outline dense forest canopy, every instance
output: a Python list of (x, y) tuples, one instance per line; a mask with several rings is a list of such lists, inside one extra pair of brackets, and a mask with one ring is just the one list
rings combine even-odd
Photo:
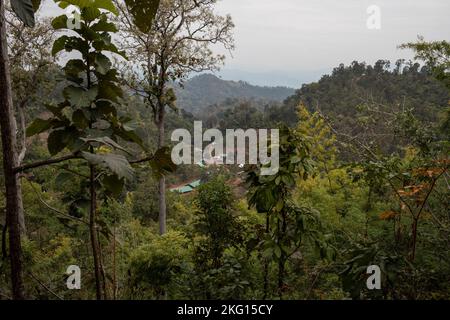
[(449, 98), (449, 94), (444, 85), (434, 78), (428, 67), (419, 63), (407, 62), (401, 60), (395, 61), (395, 66), (391, 66), (391, 61), (379, 60), (372, 66), (365, 63), (356, 61), (348, 66), (342, 64), (335, 68), (331, 75), (325, 75), (316, 83), (305, 85), (286, 101), (287, 108), (294, 110), (300, 102), (304, 104), (311, 110), (320, 110), (334, 117), (350, 117), (354, 115), (356, 107), (371, 103), (393, 106), (401, 106), (413, 108), (416, 115), (422, 119), (436, 121), (440, 111), (445, 108)]
[[(79, 6), (79, 27), (70, 28), (66, 14), (46, 20), (35, 15), (31, 1), (11, 1), (11, 8), (0, 0), (1, 53), (0, 58), (0, 116), (3, 162), (0, 166), (0, 222), (1, 226), (0, 299), (402, 299), (450, 299), (449, 129), (450, 125), (450, 43), (419, 41), (402, 46), (416, 51), (416, 61), (407, 61), (342, 64), (316, 82), (304, 85), (297, 90), (281, 87), (259, 87), (243, 82), (225, 81), (204, 72), (217, 70), (225, 58), (214, 53), (213, 46), (219, 44), (230, 50), (234, 49), (232, 17), (219, 15), (215, 10), (216, 0), (81, 1), (75, 0), (55, 1), (60, 7)], [(219, 165), (200, 163), (175, 166), (171, 158), (171, 132), (182, 127), (192, 132), (195, 121), (202, 121), (204, 129), (279, 129), (279, 170), (270, 176), (260, 174), (265, 165)], [(380, 266), (382, 288), (373, 291), (367, 286), (368, 266)], [(81, 269), (81, 288), (72, 281), (71, 265)]]

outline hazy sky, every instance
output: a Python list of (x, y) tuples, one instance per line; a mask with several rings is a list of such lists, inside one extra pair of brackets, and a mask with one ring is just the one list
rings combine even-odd
[[(235, 33), (236, 50), (227, 58), (226, 65), (220, 73), (224, 79), (244, 80), (261, 85), (286, 85), (299, 88), (303, 82), (317, 81), (323, 73), (327, 73), (340, 63), (348, 64), (355, 60), (372, 63), (379, 59), (387, 59), (394, 61), (400, 58), (412, 58), (411, 52), (396, 49), (402, 43), (416, 40), (418, 35), (422, 35), (428, 40), (450, 40), (450, 0), (220, 0), (217, 8), (218, 12), (231, 14), (236, 25)], [(372, 5), (377, 5), (381, 10), (381, 30), (369, 30), (366, 23), (369, 16), (366, 9)], [(48, 1), (43, 10), (49, 12)]]
[[(411, 58), (411, 52), (396, 49), (399, 44), (417, 39), (418, 34), (423, 35), (428, 40), (450, 40), (450, 0), (274, 0), (221, 0), (219, 7), (219, 12), (231, 14), (236, 25), (235, 33), (236, 47), (233, 58), (229, 57), (223, 72), (224, 77), (243, 78), (247, 77), (252, 82), (271, 85), (275, 84), (296, 86), (300, 86), (302, 82), (316, 80), (319, 74), (329, 71), (341, 62), (347, 64), (355, 60), (371, 63), (379, 59), (389, 59), (394, 61), (400, 58)], [(381, 30), (369, 30), (366, 23), (369, 16), (366, 9), (371, 5), (378, 5), (381, 10)]]

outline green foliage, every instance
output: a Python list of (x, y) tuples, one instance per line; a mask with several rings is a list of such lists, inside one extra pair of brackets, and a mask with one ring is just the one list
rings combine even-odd
[(147, 244), (135, 249), (130, 258), (129, 272), (132, 291), (133, 296), (135, 291), (139, 298), (145, 298), (152, 297), (152, 295), (161, 296), (165, 290), (169, 288), (181, 272), (188, 260), (188, 245), (189, 241), (181, 234), (177, 232), (170, 232), (160, 237), (155, 237)]
[[(202, 108), (199, 116), (210, 127), (268, 128), (280, 122), (293, 128), (281, 127), (280, 170), (274, 176), (260, 176), (260, 165), (247, 167), (247, 186), (238, 185), (241, 178), (232, 168), (205, 168), (185, 166), (176, 174), (167, 177), (168, 183), (178, 184), (201, 177), (204, 183), (196, 192), (183, 196), (169, 193), (167, 199), (169, 233), (159, 237), (157, 227), (157, 178), (175, 171), (167, 148), (160, 149), (140, 163), (149, 163), (152, 170), (145, 166), (132, 168), (126, 157), (156, 149), (157, 127), (147, 109), (147, 102), (136, 95), (128, 95), (110, 57), (125, 55), (112, 43), (118, 28), (109, 18), (118, 11), (110, 0), (70, 0), (58, 2), (62, 9), (73, 3), (81, 8), (81, 27), (75, 30), (67, 30), (67, 16), (56, 17), (51, 25), (62, 32), (53, 45), (52, 54), (72, 53), (62, 68), (52, 63), (48, 48), (38, 52), (34, 45), (30, 69), (26, 68), (25, 55), (13, 60), (14, 104), (20, 105), (28, 91), (36, 98), (26, 102), (26, 120), (39, 115), (28, 128), (28, 161), (40, 160), (66, 152), (74, 153), (78, 159), (28, 172), (21, 178), (28, 235), (23, 242), (27, 293), (30, 298), (49, 299), (93, 299), (95, 278), (91, 272), (84, 273), (82, 290), (65, 290), (65, 268), (71, 263), (88, 270), (93, 263), (87, 226), (91, 201), (88, 163), (98, 169), (94, 178), (98, 204), (95, 227), (99, 234), (107, 291), (111, 297), (122, 299), (371, 299), (447, 299), (450, 295), (450, 265), (448, 187), (448, 71), (448, 42), (406, 44), (417, 51), (417, 58), (426, 62), (426, 66), (398, 61), (393, 69), (387, 61), (379, 61), (373, 66), (355, 62), (350, 66), (340, 66), (316, 83), (304, 86), (282, 106), (267, 100), (281, 100), (293, 92), (287, 88), (258, 88), (245, 83), (224, 82), (210, 76), (203, 76), (187, 81), (185, 93), (168, 86), (160, 96), (162, 104), (176, 110), (176, 104), (194, 109), (194, 103)], [(142, 32), (153, 34), (150, 26), (165, 22), (150, 19), (158, 1), (126, 1), (134, 23)], [(183, 111), (167, 113), (165, 123), (168, 134), (175, 128), (191, 128), (195, 115)], [(366, 288), (367, 266), (380, 265), (382, 273), (382, 291), (371, 291)], [(0, 296), (9, 298), (9, 265), (0, 259)], [(17, 8), (26, 1), (12, 1), (16, 11), (25, 24), (32, 25), (30, 6)], [(173, 67), (161, 81), (183, 79), (185, 70)], [(158, 86), (153, 83), (145, 87), (148, 98)], [(32, 79), (54, 89), (31, 87)], [(47, 78), (57, 78), (60, 71), (64, 79), (58, 85)], [(183, 66), (186, 60), (174, 52), (175, 61)], [(50, 66), (41, 72), (37, 68), (43, 60)], [(14, 41), (12, 48), (31, 49)], [(0, 192), (0, 210), (5, 204), (4, 194)], [(162, 69), (159, 63), (152, 63), (156, 68), (155, 75)], [(218, 62), (207, 55), (203, 61)], [(48, 97), (60, 103), (45, 103)], [(38, 29), (33, 37), (46, 30)]]
[(222, 263), (219, 267), (207, 269), (198, 273), (193, 280), (191, 285), (194, 297), (200, 299), (211, 299), (230, 300), (248, 298), (255, 298), (255, 288), (259, 288), (258, 269), (258, 261), (255, 256), (249, 257), (241, 251), (233, 248), (225, 251), (222, 259)]
[[(111, 153), (112, 150), (127, 151), (117, 143), (119, 138), (126, 141), (141, 143), (140, 139), (127, 127), (128, 118), (118, 116), (117, 108), (122, 92), (116, 70), (112, 68), (112, 64), (104, 52), (122, 54), (111, 41), (111, 34), (117, 31), (113, 24), (108, 21), (108, 13), (118, 14), (111, 0), (91, 1), (86, 2), (73, 0), (59, 2), (60, 7), (65, 8), (70, 4), (79, 6), (81, 13), (80, 29), (71, 30), (75, 35), (62, 35), (54, 42), (52, 54), (56, 55), (63, 50), (67, 52), (78, 51), (82, 59), (70, 59), (63, 68), (68, 85), (63, 90), (64, 101), (58, 104), (51, 104), (46, 106), (53, 116), (46, 120), (37, 118), (27, 129), (27, 135), (31, 136), (49, 130), (48, 148), (51, 155), (55, 155), (67, 148), (73, 153), (78, 153), (91, 165), (103, 167), (116, 176), (103, 179), (104, 185), (111, 191), (118, 193), (117, 185), (110, 184), (124, 178), (131, 179), (133, 172), (127, 160), (123, 155)], [(54, 28), (63, 30), (68, 28), (67, 16), (63, 15), (53, 19), (52, 24)], [(102, 154), (94, 154), (94, 150), (102, 151)]]
[[(379, 298), (386, 297), (391, 287), (397, 280), (400, 264), (403, 258), (391, 253), (384, 252), (374, 244), (362, 244), (364, 245), (354, 246), (357, 247), (348, 253), (351, 258), (343, 263), (344, 269), (339, 273), (342, 280), (343, 289), (349, 293), (353, 299), (372, 298)], [(376, 265), (380, 267), (383, 276), (382, 281), (385, 285), (382, 291), (372, 291), (367, 290), (366, 282), (367, 276), (367, 268), (371, 265)]]
[(416, 59), (418, 59), (426, 62), (428, 66), (432, 71), (434, 76), (440, 81), (448, 88), (450, 89), (450, 75), (449, 71), (450, 65), (450, 43), (444, 40), (442, 41), (426, 42), (423, 37), (419, 37), (418, 42), (414, 43), (409, 43), (399, 46), (403, 49), (407, 49), (406, 48), (414, 50), (416, 53)]
[(133, 175), (133, 171), (125, 157), (121, 155), (109, 154), (93, 154), (86, 152), (82, 152), (82, 157), (86, 159), (90, 163), (94, 165), (103, 166), (108, 169), (116, 175), (120, 179), (125, 178), (130, 180)]
[[(332, 256), (332, 251), (327, 247), (320, 234), (320, 223), (317, 212), (313, 209), (296, 204), (292, 198), (292, 191), (295, 187), (298, 178), (306, 180), (313, 169), (309, 146), (304, 135), (296, 134), (293, 130), (282, 126), (280, 134), (280, 150), (279, 169), (276, 174), (269, 176), (261, 176), (257, 173), (260, 168), (251, 168), (247, 173), (247, 182), (249, 186), (248, 199), (249, 205), (255, 207), (259, 213), (265, 213), (267, 217), (266, 232), (259, 245), (262, 255), (267, 259), (274, 260), (278, 265), (278, 281), (277, 290), (278, 296), (282, 299), (285, 289), (285, 281), (286, 265), (290, 257), (297, 253), (306, 241), (318, 247), (323, 257)], [(268, 282), (267, 272), (263, 281)]]
[(131, 14), (133, 18), (133, 23), (138, 27), (140, 31), (144, 33), (148, 33), (151, 27), (158, 8), (159, 6), (160, 0), (146, 0), (142, 1), (130, 0), (125, 0), (128, 10)]
[(430, 68), (416, 63), (399, 60), (392, 67), (389, 61), (379, 60), (373, 66), (354, 61), (350, 66), (341, 65), (333, 70), (332, 74), (323, 76), (318, 82), (305, 85), (297, 91), (295, 95), (289, 97), (281, 108), (274, 108), (270, 113), (270, 117), (277, 121), (282, 121), (293, 126), (298, 119), (296, 114), (298, 106), (302, 104), (311, 112), (319, 112), (340, 135), (338, 144), (339, 158), (343, 160), (355, 160), (355, 153), (349, 152), (347, 141), (355, 137), (372, 141), (384, 152), (399, 152), (404, 145), (393, 138), (391, 122), (389, 114), (398, 113), (406, 109), (410, 109), (416, 118), (431, 125), (439, 119), (439, 115), (444, 111), (450, 98), (448, 90), (434, 78)]
[(195, 201), (198, 208), (198, 220), (195, 225), (195, 229), (198, 234), (206, 237), (197, 248), (197, 257), (198, 265), (206, 270), (211, 266), (215, 268), (220, 267), (223, 253), (225, 249), (233, 245), (238, 238), (238, 230), (234, 216), (232, 204), (234, 200), (231, 190), (226, 184), (224, 178), (219, 176), (213, 179), (199, 188)]
[(299, 105), (298, 116), (299, 122), (296, 129), (297, 133), (309, 140), (311, 156), (316, 165), (318, 170), (322, 173), (328, 173), (329, 169), (335, 166), (337, 152), (336, 143), (336, 136), (332, 133), (330, 128), (326, 123), (322, 116), (317, 112), (311, 115), (304, 105)]
[(11, 6), (13, 10), (17, 16), (26, 26), (30, 27), (34, 27), (35, 23), (34, 13), (37, 9), (39, 7), (40, 1), (24, 0), (11, 0)]
[(153, 170), (154, 175), (157, 177), (162, 177), (160, 176), (165, 175), (168, 173), (172, 173), (176, 171), (177, 167), (172, 161), (171, 156), (171, 150), (167, 147), (162, 147), (156, 151), (153, 157), (150, 162), (150, 165)]

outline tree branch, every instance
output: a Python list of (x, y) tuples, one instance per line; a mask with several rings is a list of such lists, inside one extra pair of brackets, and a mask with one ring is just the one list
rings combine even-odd
[(154, 159), (154, 155), (152, 155), (141, 159), (129, 161), (130, 164), (138, 164), (146, 162), (148, 162)]
[(37, 168), (49, 165), (60, 163), (68, 160), (77, 159), (81, 159), (80, 155), (74, 154), (70, 154), (72, 155), (69, 155), (57, 158), (44, 160), (35, 162), (33, 163), (21, 165), (13, 169), (15, 173), (20, 173), (28, 170)]

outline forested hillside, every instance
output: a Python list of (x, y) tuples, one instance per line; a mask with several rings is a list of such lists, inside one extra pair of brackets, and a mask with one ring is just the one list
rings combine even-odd
[(245, 82), (227, 81), (221, 79), (211, 74), (204, 74), (193, 77), (184, 83), (183, 88), (176, 88), (177, 100), (177, 105), (184, 110), (195, 113), (202, 113), (204, 109), (210, 105), (224, 102), (227, 99), (258, 99), (261, 103), (268, 102), (280, 102), (290, 96), (294, 93), (294, 89), (285, 87), (265, 87), (255, 86)]
[[(416, 117), (430, 126), (445, 119), (445, 112), (450, 95), (444, 84), (436, 79), (427, 66), (416, 63), (398, 60), (393, 67), (389, 61), (379, 60), (374, 66), (361, 62), (353, 62), (349, 67), (342, 64), (334, 69), (331, 75), (325, 75), (317, 82), (304, 85), (281, 103), (266, 103), (245, 99), (227, 100), (223, 102), (209, 106), (207, 113), (202, 113), (201, 118), (210, 126), (224, 128), (232, 127), (236, 125), (245, 128), (252, 127), (261, 128), (275, 126), (280, 122), (293, 127), (299, 121), (298, 114), (298, 106), (303, 105), (311, 112), (319, 112), (333, 128), (335, 134), (340, 134), (342, 138), (358, 138), (367, 141), (373, 139), (383, 148), (392, 152), (402, 146), (402, 142), (397, 140), (393, 141), (392, 126), (388, 119), (395, 113), (409, 110)], [(350, 156), (346, 151), (339, 148), (343, 157), (348, 160)]]
[(349, 67), (342, 64), (334, 69), (331, 75), (325, 75), (316, 83), (303, 85), (295, 94), (287, 99), (285, 103), (286, 108), (293, 114), (299, 103), (303, 103), (311, 110), (319, 110), (326, 114), (347, 122), (349, 126), (353, 125), (349, 118), (355, 119), (355, 112), (369, 104), (375, 104), (388, 106), (397, 106), (401, 108), (412, 108), (417, 116), (424, 120), (436, 121), (439, 113), (446, 105), (449, 99), (449, 94), (444, 85), (434, 78), (427, 67), (416, 63), (397, 60), (393, 66), (390, 61), (380, 60), (373, 65), (355, 61)]
[[(367, 300), (450, 300), (450, 108), (450, 42), (444, 41), (427, 42), (424, 38), (402, 45), (416, 54), (413, 62), (397, 61), (393, 67), (383, 59), (372, 65), (361, 62), (338, 66), (331, 74), (298, 89), (259, 87), (242, 82), (223, 81), (212, 75), (198, 73), (214, 71), (224, 63), (225, 57), (211, 50), (219, 46), (233, 51), (235, 26), (231, 16), (217, 13), (215, 0), (113, 1), (55, 0), (62, 9), (71, 4), (80, 7), (79, 26), (73, 25), (66, 14), (46, 19), (34, 14), (31, 2), (16, 2), (11, 9), (0, 0), (0, 103), (1, 148), (0, 181), (0, 300), (21, 299), (64, 300)], [(220, 145), (220, 134), (229, 129), (242, 132), (242, 144)], [(214, 147), (214, 161), (208, 163), (203, 149), (207, 143)], [(215, 134), (197, 144), (190, 134), (204, 135), (208, 128)], [(246, 129), (273, 129), (265, 144), (261, 132)], [(188, 155), (188, 161), (180, 161), (180, 144)], [(202, 132), (195, 132), (194, 121), (202, 121)], [(271, 149), (264, 159), (257, 150)], [(258, 154), (258, 161), (250, 162), (251, 154)], [(239, 148), (243, 157), (234, 161)], [(223, 165), (230, 153), (233, 161)], [(275, 170), (264, 173), (274, 164)]]

